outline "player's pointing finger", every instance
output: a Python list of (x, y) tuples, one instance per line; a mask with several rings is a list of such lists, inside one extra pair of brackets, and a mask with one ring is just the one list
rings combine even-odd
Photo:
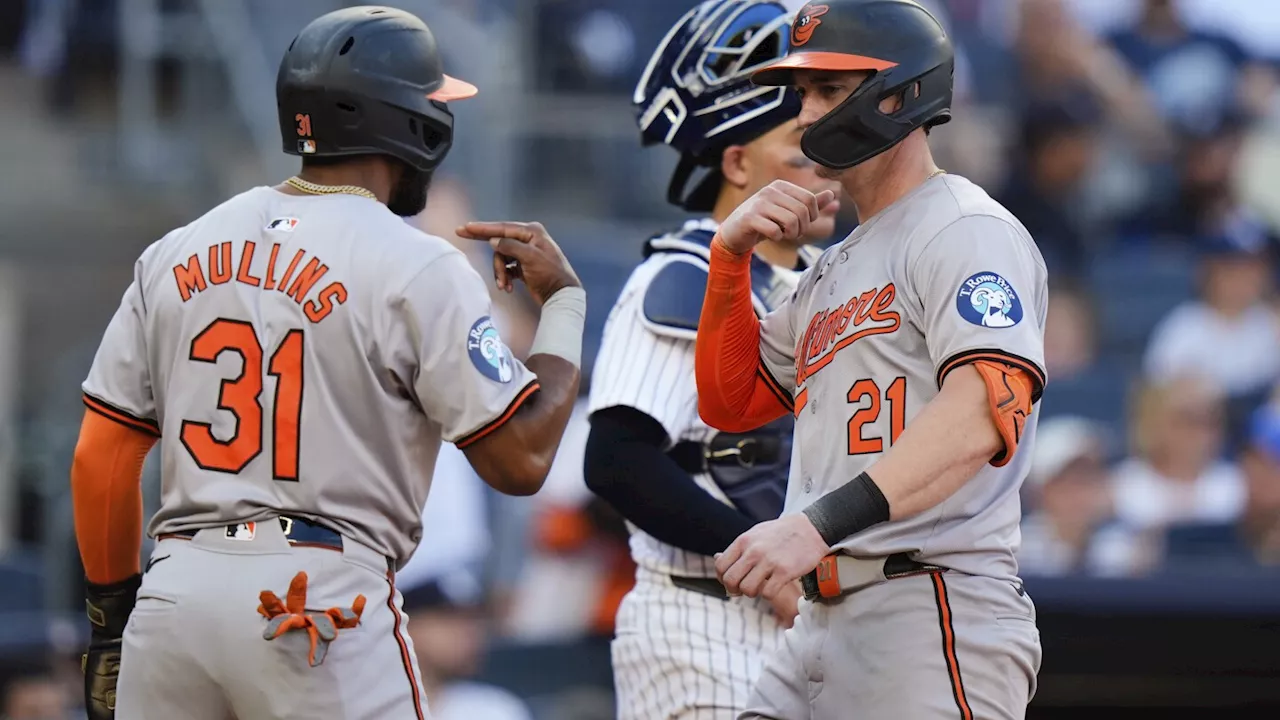
[(524, 223), (510, 222), (469, 222), (455, 230), (456, 234), (463, 238), (479, 240), (487, 240), (493, 238), (506, 238), (526, 243), (530, 242), (539, 234), (537, 230)]

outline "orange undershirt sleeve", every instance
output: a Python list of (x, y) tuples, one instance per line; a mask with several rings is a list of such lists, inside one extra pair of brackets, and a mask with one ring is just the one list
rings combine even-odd
[(757, 428), (786, 414), (788, 410), (769, 383), (760, 356), (760, 323), (753, 308), (750, 278), (750, 253), (736, 255), (723, 248), (718, 238), (712, 241), (708, 282), (696, 337), (695, 362), (699, 415), (709, 425), (725, 432), (744, 432)]
[(154, 435), (112, 420), (90, 410), (85, 413), (71, 471), (71, 486), (76, 537), (86, 577), (92, 584), (114, 583), (139, 573), (143, 518), (141, 478), (145, 458), (157, 439)]

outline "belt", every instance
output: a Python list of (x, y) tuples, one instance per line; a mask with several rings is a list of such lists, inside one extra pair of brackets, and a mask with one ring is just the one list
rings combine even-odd
[(670, 579), (673, 585), (679, 588), (709, 596), (718, 599), (727, 601), (729, 597), (727, 591), (719, 581), (713, 578), (700, 578), (671, 575)]
[(801, 578), (806, 600), (812, 601), (835, 598), (886, 580), (916, 574), (945, 571), (945, 568), (912, 560), (906, 553), (899, 553), (882, 558), (858, 558), (840, 553), (825, 556), (815, 569)]
[[(293, 546), (326, 548), (340, 551), (344, 548), (342, 534), (309, 520), (281, 515), (277, 519), (288, 542)], [(228, 539), (252, 540), (256, 531), (257, 522), (247, 522), (222, 526)], [(175, 538), (192, 539), (202, 529), (195, 529), (160, 535), (158, 539)]]

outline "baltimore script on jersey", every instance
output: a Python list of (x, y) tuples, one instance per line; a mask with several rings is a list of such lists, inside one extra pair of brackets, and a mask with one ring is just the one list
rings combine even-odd
[[(253, 241), (245, 240), (234, 246), (229, 240), (210, 246), (207, 253), (207, 265), (202, 265), (200, 254), (192, 254), (184, 265), (180, 264), (172, 267), (180, 298), (186, 302), (197, 293), (206, 290), (209, 284), (216, 285), (225, 284), (233, 279), (232, 266), (236, 267), (234, 278), (236, 282), (259, 288), (265, 291), (277, 290), (288, 295), (301, 305), (329, 269), (319, 258), (314, 256), (298, 271), (298, 267), (306, 255), (306, 250), (298, 248), (277, 282), (276, 270), (281, 243), (274, 243), (269, 252), (263, 277), (252, 275), (254, 259), (257, 247)], [(344, 303), (349, 295), (341, 282), (335, 281), (322, 288), (304, 307), (305, 316), (313, 323), (319, 323), (332, 312), (335, 306)]]

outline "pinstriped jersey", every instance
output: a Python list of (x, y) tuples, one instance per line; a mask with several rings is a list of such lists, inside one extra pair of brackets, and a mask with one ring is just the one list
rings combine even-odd
[[(717, 225), (709, 220), (686, 221), (681, 230), (656, 237), (648, 243), (655, 252), (633, 271), (608, 317), (591, 384), (589, 413), (619, 405), (635, 408), (656, 419), (667, 432), (669, 447), (681, 442), (707, 443), (719, 432), (703, 423), (698, 413), (694, 365), (694, 331), (657, 326), (646, 317), (643, 306), (648, 285), (669, 263), (690, 263), (700, 268), (705, 278), (709, 244)], [(628, 522), (632, 555), (637, 564), (654, 572), (692, 577), (715, 577), (714, 559), (663, 543)], [(778, 268), (754, 276), (768, 278), (768, 283), (757, 283), (755, 302), (761, 315), (790, 295), (799, 279), (800, 271)], [(732, 504), (711, 477), (705, 472), (692, 475), (698, 486), (725, 504)], [(801, 257), (812, 262), (818, 253), (806, 248)], [(758, 266), (769, 267), (757, 259)]]
[(500, 426), (537, 387), (535, 377), (509, 352), (491, 323), (488, 290), (462, 254), (446, 241), (417, 231), (376, 201), (352, 195), (294, 196), (261, 186), (237, 196), (149, 247), (135, 264), (134, 279), (106, 331), (83, 389), (89, 409), (162, 436), (162, 487), (159, 510), (148, 527), (152, 535), (262, 519), (285, 513), (315, 520), (373, 547), (403, 566), (421, 538), (421, 516), (442, 438), (463, 448)]
[[(762, 322), (761, 356), (769, 373), (794, 398), (795, 436), (785, 513), (795, 513), (872, 466), (938, 391), (948, 372), (977, 359), (994, 359), (1023, 369), (1036, 379), (1036, 399), (1044, 383), (1043, 336), (1047, 297), (1046, 270), (1039, 251), (1023, 226), (980, 188), (959, 176), (936, 176), (858, 227), (846, 240), (828, 249), (800, 283), (795, 295)], [(836, 547), (856, 556), (873, 557), (902, 552), (961, 572), (1004, 578), (1015, 578), (1020, 515), (1019, 488), (1026, 474), (1035, 442), (1038, 403), (1026, 423), (1017, 452), (1002, 468), (988, 464), (948, 500), (915, 517), (879, 525), (844, 540)]]

